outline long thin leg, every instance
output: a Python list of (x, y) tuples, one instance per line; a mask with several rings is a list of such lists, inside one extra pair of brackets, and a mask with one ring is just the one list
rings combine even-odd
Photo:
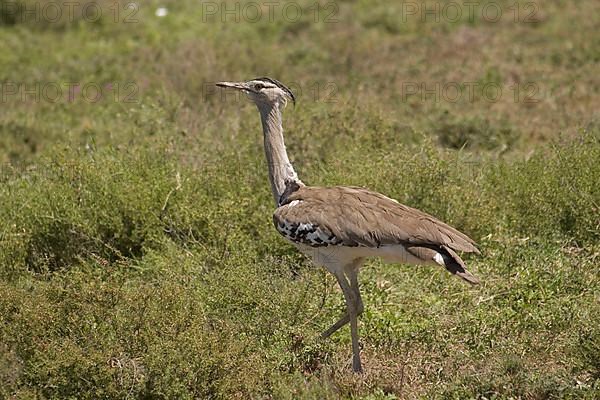
[[(364, 311), (364, 307), (360, 293), (358, 283), (358, 271), (363, 261), (362, 259), (358, 259), (352, 269), (347, 273), (354, 296), (356, 308), (357, 315), (361, 315)], [(350, 322), (350, 318), (347, 310), (342, 317), (335, 323), (331, 327), (321, 334), (321, 338), (325, 339), (329, 337), (338, 330)]]
[[(350, 287), (352, 291), (356, 314), (356, 317), (354, 323), (356, 326), (355, 330), (356, 332), (355, 338), (353, 337), (353, 350), (356, 355), (358, 359), (358, 369), (356, 369), (355, 361), (353, 359), (353, 367), (356, 372), (362, 372), (362, 367), (360, 361), (359, 355), (360, 349), (358, 341), (358, 318), (357, 320), (358, 315), (362, 314), (364, 307), (362, 299), (360, 293), (358, 281), (358, 274), (360, 266), (363, 263), (359, 260), (352, 268), (346, 271), (346, 275), (349, 279), (350, 283)], [(355, 345), (357, 350), (354, 351)]]
[(364, 310), (364, 307), (359, 288), (358, 279), (358, 272), (359, 264), (354, 269), (350, 270), (346, 275), (348, 276), (352, 290), (354, 294), (356, 307), (357, 311), (357, 315), (361, 315)]
[(360, 354), (357, 318), (357, 311), (356, 304), (357, 300), (354, 295), (354, 292), (345, 276), (339, 272), (336, 276), (345, 297), (351, 328), (352, 345), (353, 355), (353, 370), (356, 372), (362, 372), (362, 367), (360, 358)]
[(321, 339), (325, 339), (329, 337), (338, 330), (342, 327), (349, 323), (350, 319), (347, 311), (345, 311), (344, 315), (336, 322), (329, 328), (324, 332), (321, 335)]

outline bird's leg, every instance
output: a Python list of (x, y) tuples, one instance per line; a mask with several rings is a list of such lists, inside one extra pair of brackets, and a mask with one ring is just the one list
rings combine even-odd
[[(351, 321), (347, 310), (344, 314), (340, 319), (324, 332), (321, 334), (321, 338), (325, 339), (329, 337), (338, 330), (350, 322)], [(354, 293), (356, 311), (357, 315), (361, 315), (364, 310), (364, 306), (358, 288), (358, 284), (356, 281), (356, 277), (354, 277), (354, 284), (351, 276), (351, 287)]]
[(355, 372), (363, 372), (359, 355), (360, 350), (358, 338), (358, 315), (362, 314), (364, 307), (360, 293), (358, 282), (358, 273), (360, 264), (357, 264), (355, 267), (347, 271), (346, 275), (348, 276), (350, 283), (350, 288), (353, 294), (354, 306), (355, 313), (354, 320), (350, 320), (351, 326), (351, 330), (353, 345), (353, 351), (354, 355), (353, 360), (353, 368)]
[(362, 367), (360, 357), (360, 351), (358, 338), (357, 309), (357, 300), (351, 287), (347, 279), (342, 273), (337, 273), (336, 277), (345, 297), (351, 330), (353, 357), (353, 363), (352, 363), (354, 372), (362, 372)]
[(335, 323), (329, 328), (324, 332), (321, 334), (321, 338), (325, 339), (329, 337), (338, 330), (342, 327), (348, 323), (349, 323), (350, 319), (347, 311), (345, 311), (344, 315)]
[(355, 297), (355, 301), (357, 313), (357, 315), (361, 315), (364, 311), (364, 307), (359, 288), (358, 279), (358, 268), (350, 270), (347, 274), (349, 278), (350, 284)]
[[(362, 299), (360, 293), (358, 283), (358, 268), (360, 264), (358, 264), (357, 267), (353, 268), (346, 274), (349, 278), (351, 288), (354, 294), (357, 315), (361, 315), (364, 311), (364, 307)], [(321, 338), (324, 339), (329, 337), (338, 330), (350, 322), (350, 318), (347, 310), (342, 317), (335, 323), (331, 327), (321, 334)]]

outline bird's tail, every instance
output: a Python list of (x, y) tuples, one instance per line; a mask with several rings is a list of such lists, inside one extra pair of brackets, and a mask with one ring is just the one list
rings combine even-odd
[(448, 255), (447, 257), (443, 257), (444, 259), (444, 265), (447, 270), (452, 273), (460, 277), (471, 284), (476, 285), (480, 283), (479, 279), (470, 273), (466, 268), (466, 266), (463, 261), (454, 250), (446, 246), (442, 246), (442, 248)]
[(422, 260), (428, 263), (432, 262), (443, 266), (451, 273), (460, 277), (466, 281), (474, 285), (479, 284), (479, 280), (467, 270), (463, 261), (455, 251), (449, 247), (444, 245), (440, 246), (425, 246), (407, 246), (406, 250), (413, 255)]

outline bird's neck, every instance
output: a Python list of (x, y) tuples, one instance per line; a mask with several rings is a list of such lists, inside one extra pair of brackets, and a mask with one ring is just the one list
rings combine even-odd
[(293, 181), (297, 183), (301, 186), (304, 186), (298, 177), (288, 157), (284, 142), (280, 104), (276, 103), (277, 104), (259, 107), (263, 129), (264, 137), (264, 146), (269, 172), (269, 177), (273, 198), (277, 206), (282, 195), (286, 188), (286, 181)]

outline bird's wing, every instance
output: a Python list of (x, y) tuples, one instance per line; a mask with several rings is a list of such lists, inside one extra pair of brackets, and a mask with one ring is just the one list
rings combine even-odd
[(309, 187), (303, 186), (286, 196), (273, 215), (274, 224), (278, 231), (291, 241), (316, 247), (334, 245), (376, 247), (392, 244), (402, 244), (407, 247), (431, 246), (438, 248), (443, 246), (455, 251), (480, 253), (474, 241), (464, 234), (430, 215), (418, 210), (401, 204), (381, 194), (357, 187)]

